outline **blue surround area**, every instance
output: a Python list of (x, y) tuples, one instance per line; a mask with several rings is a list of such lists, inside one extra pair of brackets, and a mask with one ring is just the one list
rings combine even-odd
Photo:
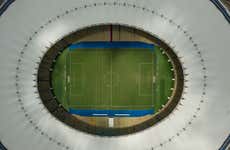
[(107, 116), (108, 117), (138, 117), (148, 115), (150, 115), (154, 113), (154, 109), (144, 110), (87, 110), (89, 109), (85, 110), (78, 110), (70, 108), (69, 112), (72, 114), (74, 114), (84, 116), (88, 116), (103, 117)]
[(70, 45), (69, 48), (69, 50), (75, 50), (81, 48), (87, 48), (87, 49), (91, 48), (95, 49), (96, 48), (144, 48), (154, 50), (154, 45), (152, 44), (150, 44), (142, 42), (136, 42), (122, 41), (106, 42), (98, 41), (96, 42), (82, 42)]

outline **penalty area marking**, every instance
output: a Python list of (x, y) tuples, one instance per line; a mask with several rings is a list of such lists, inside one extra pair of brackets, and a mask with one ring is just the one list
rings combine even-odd
[[(141, 80), (142, 76), (142, 72), (141, 69), (143, 65), (152, 65), (151, 69), (152, 68), (153, 68), (153, 65), (154, 65), (152, 61), (151, 63), (139, 63), (138, 65), (139, 75), (139, 79), (138, 77), (139, 81), (138, 92), (138, 96), (149, 96), (153, 97), (153, 92), (151, 92), (151, 95), (146, 94), (142, 94), (141, 91), (141, 82), (142, 84)], [(152, 89), (151, 91), (153, 91), (153, 90), (153, 83), (151, 87)], [(151, 74), (152, 72), (152, 76), (153, 74), (153, 69), (151, 71), (152, 71)], [(154, 82), (153, 80), (152, 83)], [(153, 79), (154, 79), (153, 77), (152, 80)], [(156, 76), (153, 76), (154, 77)]]

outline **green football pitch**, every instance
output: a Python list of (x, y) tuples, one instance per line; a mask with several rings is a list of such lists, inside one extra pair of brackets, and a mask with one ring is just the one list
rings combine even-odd
[(124, 49), (120, 48), (112, 48), (106, 49), (100, 48), (88, 49), (82, 48), (74, 50), (65, 49), (57, 59), (52, 72), (52, 86), (57, 99), (63, 106), (67, 110), (71, 109), (114, 110), (133, 110), (153, 109), (157, 111), (167, 102), (172, 93), (171, 88), (175, 87), (173, 79), (174, 77), (173, 71), (171, 71), (172, 66), (171, 62), (168, 62), (168, 57), (162, 53), (159, 47), (155, 46), (153, 50), (142, 48), (128, 48)]

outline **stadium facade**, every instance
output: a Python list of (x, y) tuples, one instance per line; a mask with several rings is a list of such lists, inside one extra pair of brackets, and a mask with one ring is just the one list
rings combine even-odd
[[(0, 98), (0, 149), (17, 150), (41, 150), (45, 149), (56, 150), (86, 150), (90, 149), (101, 150), (118, 150), (122, 149), (133, 150), (191, 150), (196, 149), (219, 150), (228, 150), (230, 141), (230, 107), (229, 96), (230, 82), (229, 59), (230, 25), (229, 12), (220, 0), (202, 1), (177, 0), (173, 1), (169, 0), (163, 1), (158, 0), (154, 1), (146, 0), (139, 1), (131, 0), (120, 1), (108, 0), (94, 0), (78, 1), (74, 0), (64, 1), (57, 0), (43, 1), (23, 0), (25, 1), (3, 0), (0, 4), (0, 44), (1, 48), (0, 63), (0, 72)], [(127, 135), (111, 136), (101, 136), (78, 130), (64, 123), (57, 117), (60, 113), (59, 105), (55, 103), (49, 103), (48, 107), (44, 103), (38, 90), (38, 70), (44, 55), (54, 46), (59, 49), (64, 48), (58, 42), (67, 42), (63, 38), (75, 32), (88, 27), (108, 24), (113, 24), (135, 28), (145, 32), (159, 39), (171, 48), (180, 61), (183, 71), (183, 90), (179, 102), (166, 118), (161, 119), (157, 118), (159, 122), (142, 130), (135, 128), (138, 132), (129, 131)]]

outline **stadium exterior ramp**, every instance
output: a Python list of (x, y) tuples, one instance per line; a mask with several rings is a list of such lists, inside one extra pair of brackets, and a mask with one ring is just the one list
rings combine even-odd
[[(160, 1), (143, 0), (139, 1), (133, 0), (120, 1), (102, 0), (89, 0), (79, 1), (73, 0), (63, 1), (59, 0), (39, 1), (24, 0), (22, 1), (15, 1), (0, 18), (0, 44), (1, 48), (0, 63), (1, 96), (0, 107), (0, 139), (7, 149), (12, 150), (41, 150), (45, 149), (54, 150), (87, 150), (91, 149), (98, 150), (159, 150), (192, 150), (196, 149), (201, 150), (216, 150), (221, 146), (229, 134), (230, 128), (230, 112), (229, 93), (230, 85), (229, 56), (230, 28), (229, 24), (222, 15), (210, 1), (170, 0)], [(156, 36), (164, 41), (174, 49), (183, 64), (185, 75), (185, 89), (180, 103), (170, 116), (151, 128), (138, 133), (125, 136), (111, 137), (102, 137), (86, 134), (75, 130), (63, 124), (56, 119), (49, 113), (41, 102), (36, 87), (36, 73), (40, 59), (51, 45), (66, 35), (84, 27), (99, 24), (107, 24), (112, 23), (136, 27)]]

